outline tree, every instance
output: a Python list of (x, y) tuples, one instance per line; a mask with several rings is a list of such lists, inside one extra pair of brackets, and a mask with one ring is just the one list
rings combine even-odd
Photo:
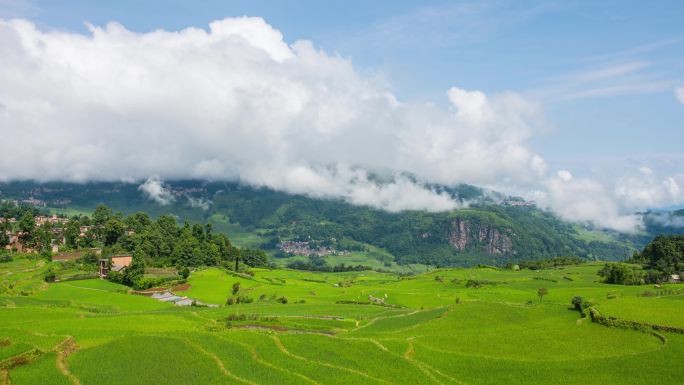
[(103, 226), (113, 215), (112, 209), (103, 204), (99, 204), (96, 208), (92, 216), (92, 221), (94, 226)]
[(181, 270), (180, 275), (181, 275), (183, 279), (187, 279), (189, 277), (190, 273), (190, 271), (188, 267), (185, 267)]
[(19, 229), (21, 233), (20, 239), (22, 244), (27, 247), (33, 247), (34, 245), (35, 230), (36, 228), (34, 216), (30, 212), (26, 212), (21, 218), (19, 224)]
[(134, 253), (132, 261), (130, 265), (125, 269), (124, 274), (124, 283), (127, 285), (132, 286), (139, 280), (143, 278), (145, 271), (145, 264), (143, 255), (137, 250), (139, 252)]
[(606, 263), (602, 269), (598, 271), (598, 275), (602, 277), (605, 283), (614, 284), (633, 285), (642, 283), (642, 275), (629, 265), (622, 263)]
[(11, 225), (7, 222), (4, 222), (0, 223), (0, 249), (4, 249), (9, 243), (10, 240), (8, 235), (7, 232), (12, 230), (11, 229)]
[(124, 235), (125, 231), (125, 225), (120, 219), (116, 218), (109, 218), (104, 224), (101, 230), (102, 240), (105, 246), (110, 246), (114, 244)]
[(548, 289), (543, 287), (538, 289), (537, 294), (539, 297), (541, 303), (542, 301), (544, 296), (548, 294)]
[(240, 289), (240, 282), (234, 282), (232, 286), (232, 294), (234, 295), (238, 294), (238, 293)]
[(635, 255), (633, 259), (640, 262), (643, 262), (665, 274), (672, 274), (684, 270), (684, 235), (660, 235), (643, 248), (642, 252)]
[(243, 263), (249, 266), (254, 267), (263, 267), (268, 265), (267, 255), (263, 250), (259, 249), (246, 248), (240, 251), (240, 256)]
[(70, 249), (74, 249), (78, 247), (78, 243), (80, 235), (80, 224), (78, 220), (74, 220), (72, 219), (67, 225), (64, 233), (65, 237), (65, 243), (66, 247)]

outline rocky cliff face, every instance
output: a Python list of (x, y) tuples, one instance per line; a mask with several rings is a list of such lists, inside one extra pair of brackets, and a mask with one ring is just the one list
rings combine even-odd
[(488, 254), (496, 256), (510, 255), (514, 252), (511, 237), (508, 231), (499, 229), (489, 225), (476, 223), (472, 223), (468, 220), (457, 218), (451, 224), (448, 234), (448, 239), (450, 244), (460, 251), (473, 247), (483, 247)]

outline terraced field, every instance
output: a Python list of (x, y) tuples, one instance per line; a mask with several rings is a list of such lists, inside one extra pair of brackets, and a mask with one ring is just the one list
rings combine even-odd
[[(541, 271), (505, 271), (486, 268), (436, 270), (410, 278), (376, 272), (324, 273), (254, 269), (254, 277), (233, 275), (215, 268), (192, 272), (185, 295), (221, 307), (178, 307), (146, 297), (126, 293), (128, 288), (97, 279), (46, 284), (39, 279), (50, 263), (22, 258), (0, 265), (0, 384), (470, 384), (681, 384), (684, 355), (684, 333), (625, 329), (596, 324), (570, 307), (570, 301), (576, 294), (588, 299), (602, 314), (627, 320), (684, 328), (684, 294), (674, 286), (661, 287), (661, 297), (644, 291), (658, 291), (650, 287), (608, 285), (596, 282), (599, 265), (585, 265)], [(240, 282), (240, 294), (253, 302), (224, 306), (235, 282)], [(548, 287), (549, 294), (539, 301), (537, 288)], [(478, 281), (478, 288), (466, 286), (468, 281)]]

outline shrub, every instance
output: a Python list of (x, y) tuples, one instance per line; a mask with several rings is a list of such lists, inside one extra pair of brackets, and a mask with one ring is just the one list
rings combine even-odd
[(283, 296), (282, 296), (278, 298), (277, 301), (278, 302), (282, 304), (287, 304), (288, 302), (288, 301), (287, 297)]
[(1, 256), (0, 257), (0, 263), (5, 263), (13, 261), (13, 258), (9, 255), (3, 255)]
[(597, 274), (602, 277), (605, 283), (613, 284), (634, 285), (644, 284), (645, 280), (643, 273), (623, 263), (606, 263), (603, 268)]
[(251, 303), (253, 302), (253, 298), (245, 295), (241, 295), (237, 297), (237, 303)]
[(181, 270), (180, 275), (184, 278), (182, 279), (187, 279), (189, 277), (190, 273), (190, 271), (188, 267), (185, 267)]
[(56, 274), (52, 268), (50, 268), (44, 273), (43, 280), (46, 282), (54, 282), (56, 279)]
[(238, 294), (238, 293), (240, 289), (240, 282), (234, 282), (232, 286), (232, 294), (234, 295)]

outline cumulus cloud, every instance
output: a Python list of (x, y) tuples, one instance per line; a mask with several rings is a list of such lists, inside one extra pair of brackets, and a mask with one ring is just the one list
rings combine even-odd
[(589, 223), (620, 231), (629, 232), (635, 231), (641, 223), (641, 217), (637, 215), (622, 215), (621, 207), (606, 188), (599, 182), (585, 178), (575, 178), (568, 170), (561, 170), (543, 182), (544, 190), (537, 191), (537, 199), (542, 205), (550, 208), (562, 217), (573, 221)]
[(150, 199), (162, 205), (167, 205), (173, 202), (175, 199), (173, 195), (170, 190), (165, 187), (162, 180), (158, 177), (151, 177), (141, 184), (138, 188), (141, 191)]
[(684, 174), (679, 174), (672, 176), (664, 176), (656, 175), (650, 168), (642, 167), (638, 173), (618, 178), (615, 184), (615, 193), (619, 200), (627, 207), (640, 209), (661, 207), (668, 205), (684, 203), (684, 191), (681, 190), (684, 185)]
[(261, 19), (243, 17), (212, 22), (207, 30), (191, 28), (176, 32), (134, 33), (113, 22), (102, 28), (90, 25), (90, 35), (61, 32), (42, 32), (27, 20), (0, 21), (0, 104), (0, 128), (11, 131), (17, 143), (0, 160), (0, 179), (35, 178), (46, 180), (143, 179), (153, 174), (165, 178), (240, 179), (249, 183), (318, 196), (334, 196), (391, 210), (410, 209), (442, 210), (455, 207), (457, 203), (419, 184), (399, 179), (384, 187), (348, 170), (361, 168), (376, 173), (408, 172), (427, 182), (484, 184), (494, 180), (532, 181), (545, 170), (544, 160), (524, 145), (535, 129), (539, 113), (538, 106), (513, 93), (491, 95), (453, 88), (448, 91), (451, 110), (424, 103), (402, 104), (380, 80), (359, 75), (349, 60), (317, 50), (309, 41), (298, 41), (288, 46), (280, 33)]
[(350, 60), (316, 49), (310, 41), (285, 42), (281, 33), (259, 18), (240, 17), (214, 21), (208, 29), (190, 28), (178, 31), (131, 32), (117, 22), (101, 27), (89, 25), (89, 34), (41, 30), (27, 20), (0, 21), (0, 135), (22, 145), (5, 146), (0, 162), (0, 180), (27, 179), (79, 181), (92, 180), (145, 180), (140, 189), (162, 205), (173, 200), (161, 180), (186, 178), (239, 181), (317, 197), (333, 197), (394, 211), (409, 209), (439, 211), (460, 207), (461, 203), (427, 186), (460, 183), (501, 187), (505, 192), (520, 187), (541, 192), (548, 206), (568, 219), (590, 220), (589, 210), (599, 210), (599, 217), (614, 216), (604, 225), (626, 229), (627, 223), (615, 202), (590, 207), (576, 202), (566, 207), (559, 202), (584, 194), (612, 196), (609, 190), (562, 173), (549, 177), (546, 161), (528, 147), (528, 141), (545, 125), (540, 105), (512, 92), (489, 93), (452, 87), (446, 93), (449, 109), (426, 103), (400, 102), (383, 80), (359, 74)]

